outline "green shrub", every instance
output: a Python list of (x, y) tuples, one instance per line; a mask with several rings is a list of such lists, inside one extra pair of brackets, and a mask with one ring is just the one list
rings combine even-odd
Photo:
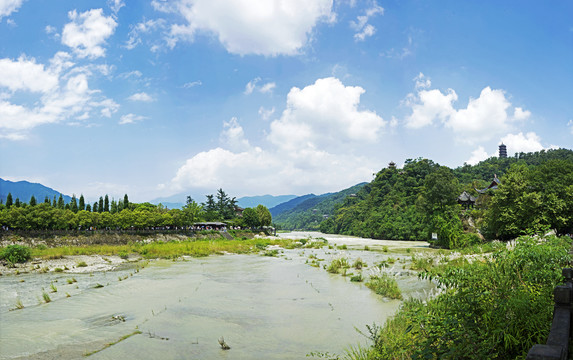
[(393, 299), (402, 299), (402, 295), (397, 283), (395, 279), (387, 274), (382, 274), (379, 276), (371, 276), (369, 280), (365, 285), (379, 295)]
[(0, 258), (4, 259), (10, 263), (24, 263), (31, 259), (31, 251), (29, 247), (18, 245), (8, 245), (0, 254)]
[(350, 266), (347, 259), (345, 258), (339, 258), (332, 260), (332, 261), (328, 267), (326, 268), (327, 272), (335, 274), (339, 273), (341, 270), (349, 268)]
[(356, 275), (355, 275), (350, 278), (350, 281), (353, 282), (361, 282), (363, 281), (363, 277), (361, 273)]
[(118, 254), (119, 257), (125, 260), (127, 260), (129, 256), (128, 252), (126, 251), (120, 251)]
[(77, 267), (86, 267), (88, 266), (86, 262), (84, 261), (79, 261), (81, 262), (77, 263)]

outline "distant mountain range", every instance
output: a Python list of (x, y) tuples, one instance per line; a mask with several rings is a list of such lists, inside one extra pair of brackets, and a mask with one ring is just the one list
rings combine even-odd
[(334, 214), (336, 206), (341, 203), (348, 197), (354, 196), (367, 183), (361, 183), (354, 186), (335, 193), (329, 193), (318, 195), (310, 194), (295, 198), (287, 202), (271, 208), (270, 211), (273, 216), (273, 222), (280, 226), (281, 228), (291, 230), (318, 230), (320, 223), (326, 218)]
[[(58, 198), (61, 193), (53, 189), (38, 183), (31, 183), (27, 181), (20, 181), (14, 182), (6, 180), (0, 178), (0, 201), (5, 204), (8, 193), (11, 193), (14, 202), (17, 198), (24, 203), (28, 203), (32, 195), (35, 197), (37, 202), (43, 202), (46, 196), (52, 201), (54, 197)], [(71, 197), (62, 193), (65, 203), (71, 202)]]

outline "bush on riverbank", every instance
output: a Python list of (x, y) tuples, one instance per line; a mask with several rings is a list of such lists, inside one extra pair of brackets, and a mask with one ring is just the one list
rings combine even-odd
[(5, 260), (12, 264), (19, 263), (24, 263), (31, 259), (31, 252), (30, 248), (25, 246), (19, 245), (9, 245), (2, 251), (0, 251), (0, 258)]
[(371, 359), (400, 359), (404, 358), (423, 359), (481, 359), (492, 358), (511, 359), (524, 357), (533, 344), (545, 342), (551, 326), (553, 307), (553, 288), (562, 281), (561, 269), (569, 265), (572, 257), (567, 253), (571, 247), (570, 239), (552, 237), (546, 240), (526, 237), (518, 239), (514, 249), (497, 249), (491, 257), (458, 266), (448, 265), (432, 269), (423, 276), (435, 280), (443, 291), (440, 295), (424, 304), (416, 301), (406, 301), (397, 315), (388, 321), (383, 329), (376, 334)]

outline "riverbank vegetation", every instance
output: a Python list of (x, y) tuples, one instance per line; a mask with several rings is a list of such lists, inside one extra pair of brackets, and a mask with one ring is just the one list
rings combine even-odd
[[(360, 189), (355, 196), (349, 196), (336, 206), (334, 213), (320, 224), (320, 231), (324, 232), (380, 239), (429, 240), (435, 246), (452, 249), (462, 248), (493, 239), (508, 240), (527, 234), (544, 233), (553, 230), (557, 235), (573, 234), (573, 150), (559, 149), (527, 154), (522, 153), (510, 158), (491, 158), (473, 166), (467, 165), (453, 170), (427, 159), (407, 160), (401, 169), (392, 164), (378, 172), (374, 180)], [(468, 202), (463, 206), (458, 203), (458, 198), (463, 191), (476, 198), (474, 203)], [(497, 182), (488, 190), (493, 178)], [(487, 189), (478, 193), (477, 189)]]
[(522, 237), (516, 241), (515, 246), (499, 248), (490, 255), (478, 260), (435, 266), (421, 276), (435, 281), (442, 291), (438, 296), (425, 302), (410, 299), (404, 302), (399, 313), (385, 323), (384, 327), (368, 327), (373, 344), (370, 349), (362, 349), (360, 357), (350, 357), (357, 359), (461, 359), (509, 359), (524, 358), (531, 346), (537, 343), (544, 343), (550, 330), (553, 308), (553, 288), (562, 281), (561, 269), (571, 263), (569, 251), (571, 247), (570, 239), (553, 237), (542, 239), (535, 237)]
[(66, 256), (83, 255), (101, 255), (105, 256), (116, 255), (122, 257), (133, 254), (146, 259), (154, 259), (158, 258), (169, 259), (175, 259), (183, 256), (202, 257), (215, 254), (232, 253), (242, 254), (255, 253), (265, 249), (268, 245), (276, 245), (292, 248), (303, 244), (287, 239), (279, 239), (257, 238), (241, 240), (230, 240), (219, 238), (190, 239), (182, 241), (175, 240), (167, 242), (157, 241), (146, 243), (140, 242), (123, 245), (101, 244), (101, 245), (67, 246), (50, 247), (40, 246), (30, 248), (18, 245), (11, 245), (27, 249), (33, 259), (58, 259)]

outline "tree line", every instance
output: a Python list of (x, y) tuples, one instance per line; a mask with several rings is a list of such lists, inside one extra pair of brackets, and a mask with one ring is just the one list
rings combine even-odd
[[(320, 224), (320, 231), (380, 239), (431, 240), (433, 232), (438, 235), (433, 244), (448, 248), (458, 248), (487, 239), (509, 240), (519, 236), (553, 230), (559, 235), (573, 234), (573, 150), (560, 149), (525, 154), (521, 153), (509, 158), (491, 158), (473, 166), (467, 164), (454, 170), (427, 159), (408, 159), (401, 170), (392, 166), (381, 170), (372, 182), (364, 186), (355, 197), (349, 197), (335, 207), (334, 214)], [(476, 204), (468, 209), (461, 206), (457, 200), (463, 190), (477, 198)], [(496, 190), (488, 190), (481, 195), (477, 190), (486, 188), (496, 174), (501, 182)]]
[(65, 203), (61, 194), (59, 198), (51, 200), (47, 198), (42, 203), (38, 203), (33, 195), (27, 203), (21, 202), (18, 198), (14, 199), (9, 193), (5, 204), (0, 204), (0, 225), (5, 229), (30, 230), (122, 229), (181, 228), (193, 226), (196, 222), (207, 221), (223, 221), (232, 226), (250, 227), (271, 226), (272, 218), (268, 209), (261, 204), (254, 209), (248, 208), (241, 213), (237, 207), (236, 198), (230, 197), (220, 188), (215, 195), (207, 195), (207, 200), (200, 204), (188, 196), (185, 205), (180, 209), (167, 209), (162, 204), (156, 205), (147, 202), (141, 203), (131, 203), (126, 193), (122, 201), (109, 200), (109, 195), (102, 196), (92, 204), (86, 203), (82, 194), (78, 200), (74, 195), (69, 203)]

